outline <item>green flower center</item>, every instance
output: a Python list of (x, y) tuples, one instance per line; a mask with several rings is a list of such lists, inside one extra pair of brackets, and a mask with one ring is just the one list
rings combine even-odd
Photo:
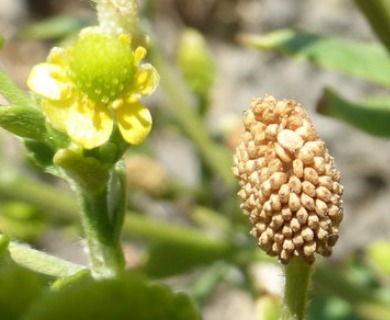
[(131, 84), (136, 70), (134, 63), (134, 55), (129, 45), (125, 41), (121, 41), (116, 37), (103, 34), (89, 34), (84, 37), (79, 39), (74, 46), (70, 60), (70, 75), (80, 92), (87, 94), (90, 99), (100, 103), (106, 104), (116, 99), (126, 92)]

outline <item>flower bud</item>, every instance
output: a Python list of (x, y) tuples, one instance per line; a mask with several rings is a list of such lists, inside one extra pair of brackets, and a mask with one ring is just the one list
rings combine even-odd
[(188, 86), (197, 94), (202, 96), (206, 96), (211, 88), (215, 78), (215, 67), (213, 59), (208, 49), (202, 34), (195, 30), (190, 29), (185, 31), (181, 35), (177, 55), (178, 62), (184, 76), (184, 78)]
[(115, 35), (119, 35), (125, 33), (131, 36), (135, 36), (138, 30), (138, 24), (139, 20), (138, 15), (138, 4), (137, 0), (97, 0), (97, 8), (98, 20), (101, 28), (103, 32), (108, 34)]
[[(336, 170), (333, 158), (329, 155), (324, 143), (320, 140), (309, 118), (301, 105), (293, 100), (279, 101), (269, 95), (263, 99), (253, 99), (250, 109), (244, 112), (244, 130), (235, 154), (233, 171), (241, 186), (240, 196), (244, 202), (242, 206), (244, 213), (248, 215), (253, 226), (251, 234), (258, 238), (258, 245), (271, 256), (278, 256), (281, 263), (287, 263), (294, 257), (300, 257), (309, 264), (315, 261), (314, 253), (329, 256), (338, 238), (338, 228), (342, 219), (341, 196), (343, 189), (339, 182), (341, 174)], [(253, 165), (257, 163), (262, 166)]]
[(73, 180), (83, 190), (92, 194), (100, 192), (107, 184), (109, 177), (109, 171), (107, 167), (96, 159), (92, 157), (85, 157), (80, 154), (69, 149), (59, 149), (53, 159), (54, 163), (63, 169), (67, 176)]

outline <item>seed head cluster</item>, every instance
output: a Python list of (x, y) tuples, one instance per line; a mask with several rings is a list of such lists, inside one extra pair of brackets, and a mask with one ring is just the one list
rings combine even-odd
[(319, 139), (317, 133), (303, 107), (294, 100), (277, 100), (271, 96), (267, 96), (263, 99), (252, 99), (251, 108), (244, 113), (244, 130), (235, 154), (233, 172), (242, 187), (238, 194), (243, 201), (241, 207), (253, 226), (250, 234), (258, 240), (258, 245), (270, 255), (277, 256), (282, 263), (287, 263), (294, 257), (302, 257), (309, 265), (315, 261), (315, 252), (324, 256), (329, 256), (338, 239), (339, 225), (342, 219), (341, 196), (344, 188), (340, 184), (340, 174), (335, 168), (334, 159), (329, 154), (324, 142)]

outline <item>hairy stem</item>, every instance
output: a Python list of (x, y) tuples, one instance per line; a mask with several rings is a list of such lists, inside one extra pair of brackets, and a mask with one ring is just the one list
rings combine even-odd
[(94, 278), (109, 278), (116, 277), (124, 271), (124, 260), (122, 251), (118, 236), (113, 233), (110, 217), (109, 206), (107, 194), (107, 187), (101, 192), (94, 194), (83, 191), (79, 192), (79, 197), (82, 210), (82, 223), (88, 247), (88, 252), (91, 265), (91, 273)]
[(301, 320), (305, 319), (305, 313), (308, 302), (308, 293), (313, 267), (304, 262), (304, 260), (299, 258), (294, 258), (284, 267), (285, 273), (285, 284), (284, 299), (281, 320)]

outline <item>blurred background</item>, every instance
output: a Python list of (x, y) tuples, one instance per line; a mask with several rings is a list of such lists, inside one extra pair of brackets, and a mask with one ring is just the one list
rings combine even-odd
[[(390, 141), (385, 138), (375, 137), (340, 121), (325, 117), (316, 113), (316, 107), (325, 87), (330, 87), (349, 99), (356, 100), (387, 94), (389, 89), (368, 81), (291, 59), (281, 54), (256, 50), (238, 41), (242, 34), (264, 34), (279, 29), (291, 28), (352, 41), (379, 43), (366, 20), (352, 0), (293, 0), (170, 0), (140, 1), (142, 31), (149, 33), (163, 60), (161, 76), (169, 76), (175, 87), (162, 83), (156, 94), (144, 103), (152, 109), (155, 127), (146, 144), (130, 150), (126, 161), (129, 174), (129, 224), (125, 226), (125, 244), (129, 267), (144, 269), (150, 276), (163, 279), (175, 288), (193, 293), (202, 308), (203, 319), (228, 319), (251, 320), (260, 319), (258, 308), (262, 297), (281, 294), (282, 275), (276, 261), (257, 252), (255, 239), (248, 237), (249, 224), (240, 212), (236, 195), (239, 185), (216, 170), (207, 158), (207, 148), (218, 147), (212, 152), (216, 158), (220, 147), (224, 158), (231, 153), (239, 136), (242, 112), (249, 107), (251, 98), (271, 94), (280, 99), (296, 99), (306, 108), (321, 138), (325, 141), (341, 172), (344, 188), (344, 220), (339, 241), (330, 262), (320, 262), (314, 285), (315, 294), (310, 309), (310, 319), (386, 319), (364, 307), (367, 297), (375, 295), (374, 304), (389, 300), (389, 262), (380, 260), (384, 253), (390, 254), (386, 241), (390, 232), (388, 209), (390, 202)], [(76, 219), (68, 213), (76, 210), (70, 192), (60, 182), (40, 173), (26, 159), (22, 148), (16, 139), (1, 130), (0, 215), (0, 231), (30, 242), (35, 246), (75, 262), (86, 263)], [(0, 55), (0, 64), (20, 87), (26, 90), (26, 79), (31, 66), (45, 60), (48, 52), (53, 45), (70, 43), (79, 29), (97, 23), (92, 1), (82, 0), (0, 0), (0, 31), (6, 40)], [(188, 82), (180, 55), (184, 32), (189, 29), (197, 30), (209, 62), (206, 88), (198, 90)], [(45, 186), (62, 199), (72, 199), (56, 210), (57, 197), (47, 198)], [(204, 125), (206, 136), (194, 134), (190, 124), (197, 125), (198, 120)], [(177, 101), (184, 101), (192, 112), (183, 114)], [(212, 239), (211, 244), (197, 242), (202, 234)], [(20, 186), (12, 182), (13, 177), (21, 178)], [(187, 228), (189, 237), (179, 234)], [(214, 244), (217, 251), (207, 251)], [(159, 72), (159, 60), (154, 61)], [(188, 118), (194, 112), (197, 119)]]

